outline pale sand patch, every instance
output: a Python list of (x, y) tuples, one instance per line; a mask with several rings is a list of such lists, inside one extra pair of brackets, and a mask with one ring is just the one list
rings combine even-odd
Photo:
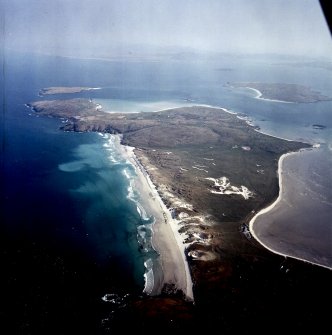
[[(179, 290), (183, 291), (186, 296), (189, 300), (194, 300), (192, 288), (192, 282), (188, 264), (185, 253), (185, 246), (178, 231), (176, 220), (173, 220), (170, 212), (165, 205), (160, 197), (147, 172), (139, 162), (134, 152), (135, 148), (127, 146), (120, 146), (121, 152), (135, 168), (137, 175), (134, 185), (135, 189), (139, 192), (141, 198), (140, 201), (148, 214), (154, 216), (155, 220), (153, 227), (153, 246), (159, 253), (163, 273), (162, 277), (159, 281), (155, 281), (153, 291), (159, 293), (165, 284), (174, 284)], [(120, 142), (120, 136), (118, 138)]]
[(220, 191), (210, 190), (211, 193), (216, 194), (223, 194), (227, 195), (234, 194), (242, 195), (246, 200), (250, 198), (248, 197), (253, 197), (253, 192), (249, 191), (248, 188), (242, 185), (239, 187), (231, 185), (228, 178), (224, 177), (219, 177), (221, 178), (204, 178), (207, 180), (213, 181), (214, 183), (214, 187), (218, 188), (219, 190)]
[(274, 253), (285, 257), (289, 257), (300, 260), (304, 262), (320, 266), (322, 266), (331, 270), (331, 268), (327, 266), (317, 263), (311, 262), (303, 258), (297, 257), (280, 252), (268, 246), (261, 240), (259, 238), (255, 233), (254, 225), (257, 217), (267, 213), (270, 211), (281, 201), (283, 193), (283, 187), (286, 185), (283, 185), (283, 163), (286, 158), (299, 152), (303, 151), (308, 149), (301, 149), (297, 152), (291, 152), (284, 154), (279, 158), (278, 165), (279, 187), (279, 194), (277, 199), (271, 204), (265, 208), (256, 213), (254, 217), (250, 220), (249, 225), (249, 230), (252, 236), (264, 247)]
[(187, 254), (193, 258), (193, 260), (208, 261), (214, 260), (217, 257), (212, 252), (199, 250), (193, 250), (195, 251), (191, 251)]
[(272, 102), (289, 103), (294, 103), (290, 101), (288, 101), (279, 100), (275, 99), (263, 98), (262, 96), (263, 94), (257, 89), (250, 87), (244, 87), (246, 88), (254, 91), (256, 94), (255, 98), (258, 99)]
[(295, 153), (291, 152), (289, 153), (284, 154), (279, 158), (278, 165), (279, 186), (279, 193), (278, 197), (272, 204), (268, 206), (256, 213), (256, 215), (250, 220), (249, 224), (249, 228), (250, 232), (254, 238), (266, 248), (270, 250), (271, 251), (273, 251), (264, 244), (258, 237), (255, 233), (254, 230), (254, 223), (257, 217), (264, 214), (268, 212), (276, 206), (276, 204), (280, 202), (282, 195), (282, 186), (283, 188), (282, 179), (282, 173), (283, 175), (282, 165), (285, 158), (286, 157)]

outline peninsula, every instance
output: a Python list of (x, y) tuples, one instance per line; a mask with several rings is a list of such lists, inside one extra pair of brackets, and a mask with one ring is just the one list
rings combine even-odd
[[(68, 121), (61, 128), (66, 131), (89, 131), (104, 132), (123, 135), (122, 144), (135, 147), (135, 153), (144, 167), (155, 167), (149, 173), (163, 199), (168, 207), (176, 207), (174, 197), (191, 204), (188, 208), (176, 210), (179, 215), (180, 212), (205, 214), (211, 222), (245, 222), (248, 215), (270, 203), (278, 193), (277, 167), (279, 157), (284, 153), (298, 150), (309, 145), (302, 143), (287, 141), (261, 134), (243, 120), (221, 109), (198, 106), (178, 108), (160, 112), (130, 113), (105, 113), (92, 102), (86, 99), (71, 99), (67, 100), (39, 101), (29, 104), (38, 114), (58, 117)], [(196, 228), (185, 224), (182, 230), (195, 232)]]
[[(188, 264), (193, 285), (192, 289), (195, 302), (195, 309), (179, 296), (170, 294), (168, 290), (162, 290), (160, 295), (143, 299), (139, 298), (132, 302), (129, 309), (119, 311), (112, 320), (122, 326), (122, 320), (131, 320), (132, 324), (142, 325), (142, 319), (147, 318), (149, 325), (168, 324), (170, 315), (188, 330), (196, 328), (214, 330), (216, 325), (227, 328), (232, 323), (232, 330), (243, 330), (243, 322), (248, 332), (255, 332), (258, 324), (250, 324), (249, 319), (262, 320), (268, 324), (273, 323), (282, 303), (289, 301), (283, 308), (282, 316), (295, 325), (299, 323), (293, 318), (294, 310), (299, 320), (310, 316), (305, 301), (318, 302), (319, 297), (329, 285), (328, 270), (271, 253), (252, 237), (248, 225), (250, 221), (258, 211), (272, 203), (278, 196), (278, 161), (283, 154), (311, 146), (307, 144), (283, 140), (263, 134), (243, 120), (221, 108), (214, 108), (203, 106), (184, 107), (149, 113), (106, 113), (89, 99), (68, 99), (64, 100), (43, 100), (27, 104), (39, 115), (50, 116), (63, 119), (62, 130), (82, 132), (94, 131), (121, 135), (121, 142), (126, 150), (133, 151), (135, 164), (153, 184), (164, 206), (159, 206), (160, 212), (167, 211), (167, 222), (154, 227), (160, 254), (172, 247), (165, 239), (181, 237), (186, 260)], [(188, 281), (178, 278), (179, 289), (188, 296)], [(167, 271), (172, 271), (173, 250), (165, 259)], [(151, 208), (157, 208), (153, 203), (158, 196), (149, 192), (146, 200), (152, 203)], [(171, 225), (175, 235), (164, 230)], [(181, 266), (180, 260), (174, 267), (175, 272)], [(306, 289), (310, 286), (318, 289), (311, 292)], [(178, 274), (187, 272), (181, 269)]]
[(309, 87), (295, 84), (275, 83), (244, 82), (239, 82), (235, 83), (229, 83), (230, 86), (234, 88), (245, 88), (254, 90), (257, 94), (256, 98), (266, 100), (282, 102), (295, 103), (312, 103), (322, 101), (330, 101), (332, 98), (324, 95), (319, 92), (313, 90)]

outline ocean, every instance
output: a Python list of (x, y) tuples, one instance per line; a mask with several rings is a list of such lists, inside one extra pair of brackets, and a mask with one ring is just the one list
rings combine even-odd
[[(332, 97), (332, 82), (330, 71), (320, 67), (298, 66), (294, 63), (284, 61), (224, 56), (219, 59), (142, 61), (133, 62), (75, 59), (6, 51), (3, 88), (1, 175), (1, 262), (3, 269), (2, 283), (6, 308), (7, 322), (14, 324), (18, 332), (27, 333), (37, 321), (40, 329), (52, 329), (56, 334), (66, 323), (67, 330), (88, 329), (102, 324), (114, 308), (123, 307), (131, 296), (138, 296), (148, 292), (151, 285), (151, 261), (157, 261), (158, 255), (151, 246), (151, 227), (154, 219), (141, 207), (139, 195), (131, 185), (136, 171), (119, 153), (116, 137), (105, 134), (64, 132), (60, 130), (61, 120), (37, 116), (25, 105), (30, 102), (51, 97), (38, 97), (40, 88), (55, 86), (80, 86), (101, 88), (69, 96), (90, 98), (110, 112), (118, 111), (127, 112), (160, 110), (172, 107), (201, 104), (223, 107), (246, 116), (265, 133), (282, 138), (320, 144), (320, 148), (295, 155), (285, 163), (289, 183), (295, 186), (288, 195), (284, 217), (273, 216), (274, 233), (268, 234), (264, 226), (272, 217), (262, 216), (256, 227), (263, 232), (261, 237), (267, 245), (279, 252), (332, 268), (331, 232), (332, 132), (331, 101), (303, 104), (288, 104), (256, 99), (253, 91), (244, 89), (232, 90), (226, 83), (233, 82), (278, 82), (303, 84)], [(292, 241), (287, 241), (288, 231), (301, 232), (301, 238), (290, 248)], [(325, 129), (314, 129), (313, 124), (325, 125)], [(68, 95), (56, 95), (51, 98), (68, 98)]]

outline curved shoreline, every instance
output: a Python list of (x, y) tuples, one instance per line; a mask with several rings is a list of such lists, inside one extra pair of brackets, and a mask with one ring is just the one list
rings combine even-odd
[[(141, 173), (143, 178), (147, 180), (150, 190), (154, 190), (158, 196), (163, 213), (167, 215), (167, 221), (172, 229), (174, 236), (177, 241), (178, 248), (181, 250), (181, 256), (183, 259), (185, 265), (186, 279), (187, 282), (185, 290), (186, 296), (191, 300), (193, 300), (192, 285), (191, 277), (189, 268), (185, 253), (185, 248), (181, 236), (176, 229), (176, 223), (172, 216), (160, 197), (146, 170), (137, 159), (134, 153), (134, 161), (133, 165), (138, 164), (140, 173)], [(294, 256), (274, 250), (258, 238), (254, 231), (254, 222), (257, 217), (268, 212), (276, 206), (280, 201), (282, 197), (282, 165), (285, 158), (306, 149), (300, 149), (299, 151), (289, 152), (280, 156), (278, 163), (278, 169), (279, 191), (278, 198), (273, 203), (259, 211), (250, 221), (248, 225), (249, 226), (249, 230), (253, 237), (266, 249), (274, 253), (285, 257), (289, 257), (318, 266), (330, 269), (328, 266), (318, 263), (309, 261), (306, 259)], [(205, 104), (198, 104), (198, 106), (204, 106), (219, 109), (227, 113), (236, 115), (237, 113), (220, 106), (213, 106)], [(259, 128), (254, 130), (265, 135), (291, 142), (296, 140), (287, 139), (262, 132)], [(313, 146), (309, 150), (320, 145), (305, 143)], [(155, 229), (153, 232), (154, 239), (156, 239)], [(161, 253), (158, 247), (156, 247), (156, 250)]]
[(263, 96), (262, 92), (257, 89), (251, 87), (247, 87), (247, 85), (245, 88), (252, 90), (257, 94), (255, 98), (261, 100), (269, 101), (272, 102), (289, 103), (295, 103), (290, 101), (286, 101), (275, 99), (264, 98), (261, 96)]
[[(267, 213), (273, 209), (281, 200), (283, 191), (283, 186), (282, 173), (283, 175), (282, 165), (285, 159), (290, 156), (298, 153), (299, 151), (291, 152), (284, 154), (279, 158), (278, 165), (279, 192), (278, 197), (273, 203), (257, 212), (254, 216), (249, 222), (249, 230), (251, 234), (262, 246), (275, 254), (277, 254), (286, 258), (288, 257), (302, 261), (307, 263), (325, 268), (332, 270), (332, 268), (322, 264), (310, 261), (306, 259), (294, 256), (284, 253), (275, 250), (268, 246), (260, 239), (258, 237), (255, 233), (254, 228), (254, 224), (257, 217)], [(305, 150), (304, 148), (300, 150)]]
[[(181, 234), (177, 231), (176, 222), (172, 217), (169, 210), (160, 197), (155, 185), (153, 184), (147, 171), (138, 159), (133, 150), (136, 148), (128, 147), (133, 152), (129, 156), (129, 160), (137, 172), (139, 179), (144, 180), (146, 184), (144, 192), (146, 199), (150, 198), (146, 194), (153, 193), (158, 200), (159, 204), (159, 212), (164, 216), (163, 220), (167, 222), (173, 233), (178, 248), (181, 252), (181, 257), (183, 261), (185, 273), (185, 277), (186, 285), (182, 284), (178, 288), (183, 291), (189, 300), (193, 300), (192, 284), (190, 271), (185, 253), (185, 246)], [(257, 212), (248, 224), (250, 233), (263, 247), (274, 253), (285, 257), (289, 257), (322, 267), (330, 269), (332, 268), (320, 263), (310, 261), (304, 258), (293, 256), (289, 254), (280, 252), (271, 248), (261, 240), (258, 237), (255, 233), (254, 227), (254, 223), (257, 217), (266, 213), (273, 209), (280, 201), (282, 197), (282, 165), (285, 158), (306, 149), (300, 149), (299, 151), (289, 152), (280, 156), (278, 163), (278, 171), (279, 193), (277, 198), (273, 203)], [(161, 264), (163, 256), (162, 248), (158, 242), (160, 238), (154, 223), (152, 231), (153, 237), (152, 241), (154, 248), (161, 256)], [(163, 285), (171, 282), (162, 275), (163, 278), (159, 281), (155, 281), (154, 286), (151, 292), (156, 294), (161, 291)], [(223, 107), (204, 104), (197, 104), (197, 106), (204, 106), (218, 109), (227, 113), (236, 115), (239, 114)], [(267, 136), (291, 142), (296, 140), (287, 139), (262, 132), (260, 129), (253, 129), (256, 131)], [(302, 143), (311, 145), (310, 150), (315, 147), (319, 147), (319, 144)], [(167, 271), (162, 263), (161, 268), (169, 273), (169, 268)], [(170, 110), (169, 108), (161, 110), (164, 111)], [(151, 204), (146, 206), (151, 208)], [(181, 106), (173, 108), (182, 108)], [(155, 210), (155, 215), (158, 215)], [(127, 149), (125, 150), (128, 154)]]
[[(153, 287), (150, 292), (142, 291), (149, 295), (160, 294), (165, 284), (170, 284), (175, 285), (176, 289), (181, 290), (189, 301), (194, 301), (193, 290), (193, 285), (189, 267), (185, 253), (185, 247), (179, 232), (177, 231), (176, 222), (172, 217), (170, 212), (162, 200), (146, 169), (141, 163), (134, 152), (136, 148), (120, 144), (120, 149), (123, 155), (135, 169), (137, 176), (134, 185), (136, 189), (139, 193), (142, 199), (141, 203), (149, 215), (153, 215), (155, 219), (152, 228), (152, 246), (159, 254), (162, 271), (162, 275), (157, 277), (160, 280), (154, 280)], [(119, 144), (122, 138), (118, 134)]]

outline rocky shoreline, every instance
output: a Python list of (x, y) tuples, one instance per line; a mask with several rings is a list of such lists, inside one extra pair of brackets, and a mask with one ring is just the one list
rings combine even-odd
[[(124, 320), (131, 320), (131, 324), (145, 330), (162, 325), (165, 329), (214, 330), (216, 326), (222, 327), (224, 334), (233, 334), (237, 331), (257, 332), (257, 326), (275, 325), (281, 331), (286, 323), (289, 329), (303, 329), (316, 324), (324, 315), (325, 309), (319, 305), (315, 313), (306, 307), (319, 304), (330, 285), (331, 271), (272, 253), (260, 245), (250, 234), (248, 223), (255, 213), (273, 202), (278, 197), (278, 161), (282, 154), (311, 146), (304, 143), (286, 141), (259, 133), (246, 122), (225, 111), (204, 106), (196, 106), (152, 113), (105, 113), (94, 106), (88, 106), (82, 114), (72, 110), (70, 105), (75, 105), (76, 100), (63, 100), (63, 105), (58, 101), (55, 109), (52, 100), (29, 104), (37, 113), (69, 120), (62, 128), (66, 131), (97, 131), (123, 134), (122, 144), (135, 147), (135, 154), (148, 173), (163, 201), (177, 221), (178, 229), (186, 244), (186, 254), (192, 276), (195, 307), (173, 292), (167, 290), (157, 297), (139, 297), (130, 303), (127, 309), (119, 311), (112, 320), (114, 327), (122, 325)], [(219, 194), (224, 178), (229, 181), (230, 194)], [(237, 192), (243, 186), (253, 195), (246, 198)], [(218, 180), (215, 190), (209, 179)], [(275, 324), (281, 317), (283, 322)]]

